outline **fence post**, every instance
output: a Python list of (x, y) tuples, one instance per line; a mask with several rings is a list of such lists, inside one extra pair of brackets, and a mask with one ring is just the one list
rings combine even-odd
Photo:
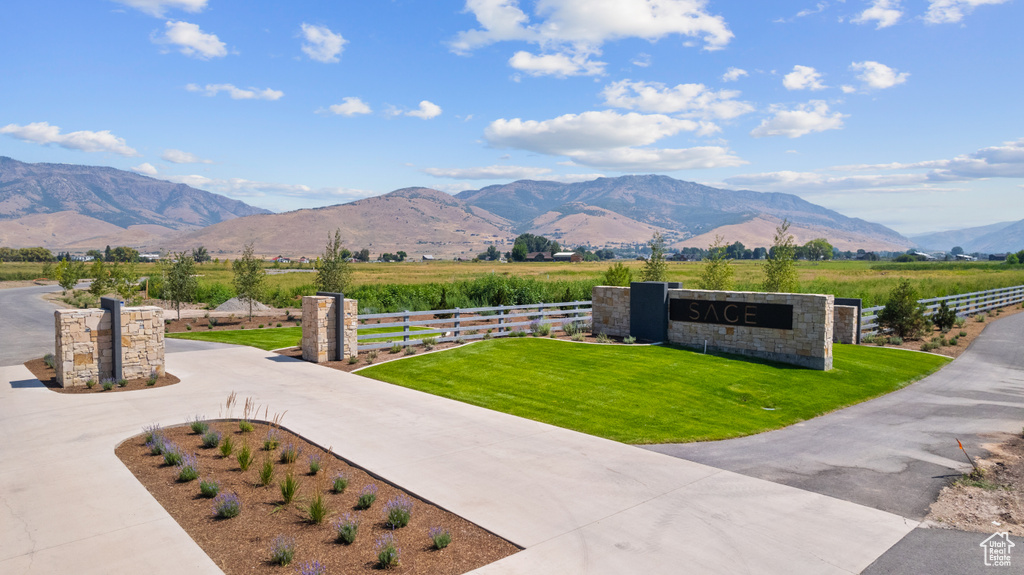
[(461, 330), (460, 325), (461, 327), (460, 316), (460, 308), (455, 308), (454, 334), (456, 338), (461, 337)]
[(498, 315), (498, 322), (499, 326), (498, 329), (498, 333), (502, 333), (505, 329), (501, 326), (504, 324), (504, 305), (499, 306)]
[(403, 341), (408, 343), (409, 339), (409, 333), (410, 329), (409, 322), (410, 318), (408, 310), (405, 310), (403, 318), (404, 325), (403, 326)]

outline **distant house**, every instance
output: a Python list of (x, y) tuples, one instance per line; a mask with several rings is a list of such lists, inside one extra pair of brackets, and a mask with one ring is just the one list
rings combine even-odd
[(989, 257), (989, 261), (1004, 261), (1007, 259), (1008, 255), (1007, 253), (1001, 253), (997, 254), (990, 254)]
[[(148, 254), (140, 254), (139, 256), (140, 260), (145, 259), (152, 261), (158, 261), (161, 257), (159, 253), (150, 253)], [(87, 257), (89, 258), (83, 261), (88, 261), (92, 259), (91, 257)]]
[(555, 260), (550, 252), (529, 252), (526, 256), (526, 261), (549, 262)]
[(956, 254), (955, 256), (957, 260), (968, 261), (974, 261), (976, 258), (970, 255), (966, 254)]
[(421, 256), (422, 261), (431, 261), (436, 260), (434, 256), (429, 254), (425, 254)]
[(927, 260), (934, 260), (936, 259), (933, 255), (925, 253), (919, 251), (915, 251), (913, 255), (919, 257), (923, 257)]
[(271, 259), (272, 262), (279, 263), (289, 263), (291, 262), (290, 258), (285, 257), (280, 255), (276, 257)]
[(304, 256), (299, 258), (299, 263), (304, 264), (310, 263), (311, 261), (310, 259)]
[(575, 263), (576, 262), (583, 262), (583, 257), (579, 253), (575, 252), (556, 252), (553, 256), (554, 261), (567, 261)]

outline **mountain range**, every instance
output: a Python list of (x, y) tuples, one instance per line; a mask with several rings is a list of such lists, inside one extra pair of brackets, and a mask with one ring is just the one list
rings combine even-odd
[(791, 221), (791, 232), (799, 243), (823, 236), (839, 249), (904, 250), (914, 243), (886, 226), (843, 215), (790, 194), (725, 190), (657, 175), (622, 176), (568, 184), (526, 180), (461, 192), (455, 196), (429, 188), (407, 188), (345, 204), (274, 214), (213, 193), (111, 168), (54, 164), (28, 164), (0, 157), (0, 245), (15, 247), (39, 245), (53, 249), (82, 250), (124, 244), (146, 251), (184, 250), (203, 244), (213, 253), (236, 254), (250, 241), (261, 255), (313, 256), (321, 251), (328, 235), (338, 228), (347, 247), (369, 249), (374, 254), (401, 251), (438, 257), (472, 257), (493, 243), (506, 252), (519, 233), (528, 232), (554, 239), (566, 246), (635, 247), (660, 231), (670, 247), (708, 247), (720, 234), (728, 244), (739, 240), (748, 247), (770, 246), (776, 225), (784, 219)]
[(966, 253), (1004, 253), (1012, 251), (1018, 251), (1024, 247), (1024, 220), (1013, 222), (1003, 222), (984, 226), (910, 236), (912, 240), (923, 249), (948, 251), (957, 246), (962, 247)]

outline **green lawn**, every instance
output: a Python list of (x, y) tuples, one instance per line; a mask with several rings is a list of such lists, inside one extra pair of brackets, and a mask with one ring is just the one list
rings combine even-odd
[[(172, 338), (207, 341), (250, 346), (266, 350), (270, 350), (300, 345), (302, 336), (301, 327), (250, 329), (242, 330), (194, 331), (166, 334), (166, 336)], [(401, 335), (394, 337), (393, 332), (401, 332), (401, 328), (359, 328), (359, 334), (393, 334), (380, 338), (381, 342), (389, 339), (401, 340)], [(419, 331), (428, 329), (420, 326), (412, 326), (411, 331)], [(370, 338), (371, 343), (378, 338)]]
[(824, 372), (739, 358), (708, 355), (665, 347), (601, 346), (577, 344), (542, 339), (526, 338), (487, 341), (438, 353), (384, 363), (361, 370), (360, 375), (626, 443), (657, 443), (714, 440), (747, 435), (782, 427), (896, 390), (941, 368), (950, 360), (938, 356), (893, 349), (834, 345), (834, 370)]

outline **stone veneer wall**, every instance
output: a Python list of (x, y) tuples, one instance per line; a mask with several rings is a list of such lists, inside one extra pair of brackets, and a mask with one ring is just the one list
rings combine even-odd
[(685, 299), (793, 305), (793, 329), (789, 330), (738, 325), (734, 326), (669, 320), (669, 342), (702, 350), (706, 342), (709, 350), (740, 354), (822, 370), (832, 369), (832, 341), (834, 296), (801, 294), (715, 291), (678, 289), (669, 289), (670, 306), (672, 299)]
[(834, 305), (833, 343), (857, 344), (858, 312), (858, 308), (855, 306)]
[[(336, 304), (335, 298), (330, 296), (304, 296), (302, 302), (302, 356), (304, 360), (317, 363), (322, 363), (333, 360), (336, 356), (337, 342), (336, 313), (334, 309)], [(357, 300), (345, 298), (344, 302), (345, 344), (345, 356), (357, 355), (358, 307)]]
[(609, 336), (622, 337), (630, 335), (630, 287), (595, 286), (592, 290), (592, 331), (596, 334), (604, 333)]
[[(99, 309), (64, 309), (55, 311), (55, 359), (57, 382), (64, 387), (82, 386), (90, 379), (97, 381), (113, 377), (112, 315), (110, 311)], [(163, 376), (165, 363), (163, 308), (149, 306), (121, 308), (122, 376), (127, 379), (147, 377), (153, 373)]]

